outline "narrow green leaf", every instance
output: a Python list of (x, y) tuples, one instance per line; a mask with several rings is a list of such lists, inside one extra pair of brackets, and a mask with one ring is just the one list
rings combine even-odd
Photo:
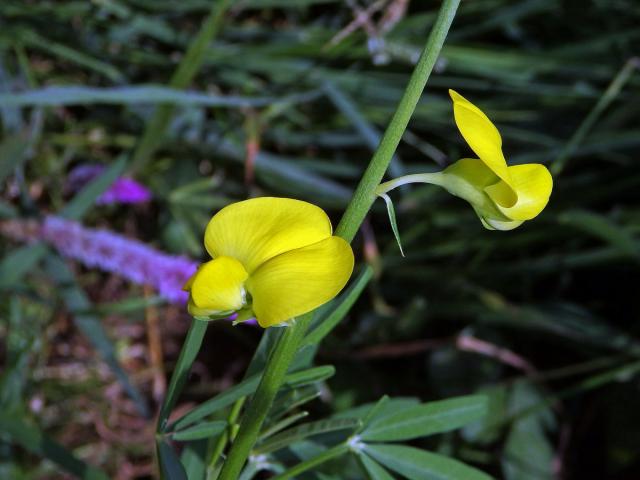
[(606, 242), (618, 250), (623, 254), (631, 257), (638, 258), (640, 252), (632, 234), (615, 223), (610, 219), (603, 215), (592, 212), (584, 211), (568, 211), (560, 215), (558, 219), (560, 223), (573, 226), (589, 234)]
[(487, 400), (485, 396), (479, 395), (471, 395), (422, 404), (413, 408), (400, 411), (381, 420), (372, 422), (361, 434), (362, 439), (366, 441), (394, 441), (407, 440), (420, 437), (452, 430), (482, 418), (487, 412)]
[(83, 188), (59, 213), (60, 216), (71, 219), (79, 219), (90, 209), (94, 206), (96, 199), (109, 188), (114, 181), (124, 172), (127, 163), (126, 157), (122, 156), (111, 165), (99, 176)]
[(388, 215), (394, 236), (399, 247), (402, 256), (405, 256), (402, 248), (401, 241), (397, 224), (395, 211), (392, 200), (388, 195), (384, 193), (380, 193), (379, 196), (384, 199), (387, 209)]
[(37, 243), (32, 245), (27, 245), (14, 250), (2, 259), (0, 263), (0, 288), (6, 288), (18, 284), (24, 275), (37, 265), (47, 252), (47, 247), (41, 243)]
[(335, 374), (335, 367), (327, 365), (325, 366), (320, 366), (289, 374), (285, 378), (284, 384), (291, 388), (298, 388), (309, 384), (323, 381), (331, 377)]
[(292, 410), (301, 406), (319, 397), (321, 393), (315, 385), (311, 385), (303, 388), (290, 390), (279, 395), (274, 402), (269, 413), (269, 421), (274, 422)]
[[(365, 141), (371, 151), (375, 152), (383, 135), (367, 119), (358, 109), (354, 102), (343, 92), (330, 81), (326, 81), (322, 87), (331, 101), (352, 124)], [(404, 168), (396, 153), (394, 154), (389, 167), (389, 172), (392, 177), (398, 177), (405, 173)]]
[(358, 433), (368, 427), (370, 423), (383, 409), (387, 405), (389, 401), (389, 397), (385, 394), (379, 401), (374, 404), (364, 417), (362, 420), (362, 425), (358, 432)]
[(354, 430), (360, 426), (360, 420), (348, 418), (344, 419), (337, 419), (333, 419), (323, 420), (307, 423), (282, 432), (259, 444), (255, 447), (255, 451), (262, 454), (270, 453), (286, 447), (291, 444), (315, 435), (343, 430)]
[[(202, 66), (206, 53), (209, 49), (211, 43), (224, 23), (225, 13), (230, 4), (230, 0), (221, 0), (211, 3), (209, 13), (203, 22), (197, 34), (191, 41), (185, 54), (169, 82), (171, 87), (183, 89), (188, 87)], [(166, 103), (158, 106), (150, 120), (147, 124), (144, 133), (133, 154), (132, 164), (135, 171), (139, 171), (148, 161), (160, 145), (174, 112), (174, 106)]]
[(308, 416), (310, 414), (306, 411), (303, 411), (285, 418), (282, 420), (276, 423), (263, 432), (259, 438), (260, 441), (263, 441), (302, 419)]
[(28, 140), (22, 136), (7, 137), (0, 145), (0, 182), (1, 182), (14, 171), (15, 167), (19, 165), (25, 158), (25, 152), (29, 144)]
[(171, 438), (176, 441), (186, 441), (197, 440), (206, 438), (210, 438), (224, 431), (227, 426), (227, 421), (213, 421), (211, 422), (204, 422), (179, 431), (176, 431), (171, 434)]
[(363, 468), (367, 474), (370, 480), (394, 480), (394, 478), (387, 470), (372, 459), (368, 456), (363, 454), (358, 456), (358, 460), (359, 460)]
[(41, 36), (32, 29), (21, 31), (19, 36), (20, 40), (29, 46), (39, 49), (63, 59), (87, 68), (103, 75), (113, 82), (123, 82), (123, 76), (115, 67), (108, 63), (101, 61), (82, 52), (60, 43)]
[(162, 478), (164, 480), (189, 480), (183, 466), (172, 447), (164, 440), (159, 440), (157, 444), (158, 450), (158, 454)]
[(481, 471), (466, 465), (458, 461), (441, 455), (411, 447), (401, 445), (381, 444), (367, 444), (363, 452), (383, 465), (410, 480), (491, 480), (490, 476)]
[[(217, 411), (230, 405), (240, 398), (250, 395), (255, 391), (260, 380), (260, 374), (256, 374), (219, 394), (211, 399), (206, 401), (183, 416), (174, 423), (168, 430), (178, 430), (183, 429), (197, 421)], [(323, 380), (333, 375), (335, 368), (328, 366), (321, 366), (288, 375), (285, 379), (285, 385), (292, 387), (297, 387)]]
[(159, 413), (157, 424), (157, 431), (162, 432), (167, 430), (167, 424), (170, 413), (187, 380), (192, 365), (199, 351), (208, 325), (207, 321), (193, 319), (183, 345), (168, 388)]
[(199, 440), (186, 443), (182, 451), (180, 459), (189, 480), (205, 480), (207, 471), (207, 465), (209, 460), (207, 447), (209, 442), (206, 440)]
[(53, 462), (63, 469), (64, 471), (81, 479), (92, 480), (106, 480), (108, 477), (102, 471), (83, 462), (62, 446), (51, 439), (36, 427), (28, 423), (15, 414), (11, 414), (7, 412), (0, 412), (0, 431), (9, 436), (12, 441), (17, 443), (27, 450), (36, 455), (47, 459)]
[(342, 294), (332, 304), (330, 313), (319, 317), (318, 321), (314, 321), (315, 327), (307, 334), (301, 346), (301, 349), (306, 346), (319, 344), (337, 325), (347, 314), (355, 303), (372, 277), (373, 269), (368, 265), (362, 269), (358, 276)]
[(128, 105), (153, 104), (226, 108), (234, 108), (265, 107), (273, 104), (309, 102), (318, 96), (306, 92), (302, 92), (280, 97), (249, 97), (208, 94), (197, 92), (179, 90), (174, 88), (157, 85), (131, 85), (124, 87), (52, 86), (16, 93), (0, 93), (0, 103), (9, 106), (25, 107), (30, 106), (64, 106), (101, 104)]
[(381, 420), (396, 414), (399, 411), (403, 411), (407, 409), (412, 408), (420, 404), (418, 399), (410, 397), (391, 398), (387, 401), (383, 402), (377, 401), (379, 402), (365, 404), (334, 414), (332, 418), (358, 418), (363, 420), (368, 417), (373, 408), (379, 405), (370, 420)]

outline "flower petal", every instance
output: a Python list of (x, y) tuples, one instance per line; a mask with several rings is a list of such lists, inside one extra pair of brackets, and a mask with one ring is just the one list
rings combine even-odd
[(354, 258), (350, 245), (341, 238), (333, 236), (312, 245), (286, 252), (269, 260), (258, 268), (251, 276), (247, 283), (248, 288), (253, 298), (253, 309), (260, 325), (265, 328), (282, 323), (292, 318), (308, 312), (327, 302), (337, 295), (347, 282), (353, 270)]
[(286, 198), (261, 197), (231, 204), (219, 211), (208, 224), (205, 235), (205, 246), (211, 257), (226, 256), (239, 260), (250, 274), (264, 262), (284, 252), (314, 244), (331, 236), (332, 230), (330, 220), (322, 209), (307, 202)]
[(245, 303), (246, 292), (243, 284), (249, 275), (240, 262), (232, 258), (222, 256), (203, 264), (184, 287), (190, 290), (190, 311), (196, 312), (198, 316), (204, 313), (214, 314), (239, 310)]
[(513, 187), (517, 195), (517, 201), (514, 205), (506, 206), (509, 188), (502, 182), (486, 187), (485, 191), (494, 201), (499, 210), (510, 219), (518, 221), (531, 219), (537, 216), (547, 204), (552, 190), (553, 182), (551, 174), (545, 166), (540, 164), (523, 164), (509, 167)]
[(486, 164), (478, 159), (463, 158), (459, 160), (448, 167), (442, 172), (442, 182), (439, 184), (450, 193), (467, 201), (471, 204), (481, 218), (486, 217), (493, 217), (507, 221), (510, 219), (504, 216), (497, 208), (495, 204), (485, 191), (486, 187), (502, 181), (486, 166)]
[[(502, 180), (510, 187), (512, 184), (511, 177), (501, 148), (502, 140), (499, 132), (495, 126), (480, 109), (453, 90), (448, 90), (454, 103), (454, 118), (460, 132), (470, 147), (487, 166)], [(516, 194), (512, 191), (509, 199), (512, 206), (516, 201)]]

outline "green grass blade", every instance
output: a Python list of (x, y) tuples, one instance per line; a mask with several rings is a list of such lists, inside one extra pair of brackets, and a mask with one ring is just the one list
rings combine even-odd
[(108, 365), (115, 376), (129, 396), (132, 398), (141, 414), (147, 418), (150, 414), (149, 409), (143, 396), (133, 384), (118, 361), (115, 348), (104, 329), (98, 317), (80, 312), (85, 312), (91, 309), (91, 304), (85, 293), (78, 285), (72, 273), (62, 259), (51, 254), (47, 259), (45, 267), (49, 276), (56, 281), (60, 293), (69, 311), (73, 313), (73, 321), (77, 328), (86, 336)]
[(200, 349), (208, 324), (209, 322), (193, 319), (183, 345), (160, 411), (157, 423), (157, 432), (162, 432), (166, 430), (169, 415), (175, 404), (186, 382), (194, 361)]
[(108, 480), (107, 475), (100, 470), (87, 464), (79, 459), (65, 448), (51, 439), (36, 427), (27, 422), (16, 415), (5, 412), (0, 412), (0, 430), (5, 434), (9, 436), (11, 440), (35, 455), (45, 458), (55, 463), (65, 472), (84, 480)]
[(0, 182), (3, 182), (5, 178), (11, 174), (17, 166), (21, 164), (25, 159), (25, 152), (29, 145), (29, 141), (21, 136), (13, 136), (5, 139), (0, 145)]
[[(189, 46), (185, 55), (171, 79), (169, 85), (174, 88), (183, 89), (187, 87), (200, 69), (210, 44), (222, 26), (222, 22), (227, 9), (231, 2), (230, 0), (220, 0), (213, 3), (209, 14), (198, 33)], [(170, 105), (160, 105), (147, 125), (144, 133), (133, 155), (132, 166), (135, 171), (142, 169), (158, 147), (174, 111), (174, 107)]]

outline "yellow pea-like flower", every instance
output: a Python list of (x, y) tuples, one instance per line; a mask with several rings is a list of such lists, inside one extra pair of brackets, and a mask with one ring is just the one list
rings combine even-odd
[(330, 221), (324, 210), (307, 202), (286, 198), (260, 197), (228, 205), (213, 216), (206, 229), (204, 244), (212, 260), (203, 264), (184, 287), (190, 293), (189, 312), (197, 318), (220, 318), (239, 311), (243, 319), (255, 315), (259, 324), (265, 328), (283, 323), (295, 317), (311, 311), (335, 297), (345, 285), (353, 271), (354, 257), (349, 243), (333, 234)]
[(502, 151), (502, 139), (496, 127), (479, 108), (453, 90), (449, 90), (454, 106), (454, 118), (460, 132), (479, 159), (461, 159), (443, 171), (441, 185), (453, 194), (469, 201), (486, 227), (491, 229), (510, 230), (537, 216), (547, 204), (552, 190), (552, 176), (543, 164), (528, 164), (508, 166)]
[(454, 118), (460, 132), (478, 158), (464, 158), (459, 160), (440, 172), (407, 175), (384, 183), (376, 189), (376, 193), (386, 201), (395, 235), (399, 242), (391, 200), (386, 193), (399, 186), (411, 183), (428, 183), (441, 186), (452, 194), (468, 201), (474, 209), (485, 227), (492, 230), (510, 230), (537, 216), (547, 204), (552, 190), (553, 183), (551, 175), (547, 168), (540, 164), (528, 164), (508, 166), (502, 151), (502, 139), (496, 127), (480, 109), (453, 90), (449, 90), (454, 105)]

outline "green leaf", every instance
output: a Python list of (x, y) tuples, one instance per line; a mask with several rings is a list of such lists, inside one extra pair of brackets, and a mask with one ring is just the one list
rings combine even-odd
[(372, 420), (378, 416), (378, 415), (388, 403), (390, 399), (387, 395), (383, 395), (378, 402), (371, 407), (362, 420), (362, 425), (358, 432), (358, 433), (367, 428)]
[(23, 276), (38, 264), (47, 251), (47, 246), (41, 243), (24, 246), (10, 252), (0, 263), (0, 288), (5, 288), (19, 284)]
[(208, 325), (207, 321), (193, 319), (183, 345), (168, 388), (159, 413), (157, 424), (157, 432), (163, 432), (168, 430), (167, 425), (169, 415), (188, 378), (193, 363), (200, 349)]
[(363, 468), (367, 474), (370, 480), (394, 480), (393, 476), (383, 467), (366, 455), (363, 454), (358, 456), (358, 460), (359, 460)]
[(367, 444), (363, 452), (369, 455), (383, 465), (411, 480), (491, 480), (490, 476), (474, 468), (468, 466), (456, 460), (434, 453), (407, 446), (386, 444)]
[(438, 433), (450, 431), (482, 418), (487, 413), (487, 400), (485, 396), (479, 395), (472, 395), (423, 404), (409, 409), (402, 410), (381, 420), (375, 421), (362, 431), (361, 437), (365, 441), (398, 441), (411, 439)]
[(212, 421), (210, 422), (204, 422), (190, 427), (183, 430), (176, 431), (171, 434), (171, 438), (176, 441), (187, 441), (196, 440), (213, 437), (223, 431), (227, 428), (227, 421)]
[(339, 296), (337, 300), (333, 302), (331, 311), (327, 315), (319, 316), (318, 321), (314, 320), (315, 327), (308, 333), (302, 343), (301, 348), (306, 346), (319, 344), (337, 325), (347, 314), (361, 294), (372, 277), (373, 270), (368, 264), (359, 274), (357, 278), (349, 285), (348, 289)]
[(597, 213), (585, 211), (570, 211), (564, 213), (557, 218), (561, 224), (571, 225), (606, 242), (626, 256), (638, 258), (640, 252), (632, 234), (605, 216)]
[(284, 102), (295, 103), (312, 100), (318, 95), (310, 95), (307, 91), (283, 97), (249, 97), (218, 95), (208, 93), (190, 92), (158, 85), (131, 85), (123, 87), (52, 86), (18, 93), (0, 93), (0, 102), (8, 106), (62, 106), (104, 104), (127, 105), (152, 104), (174, 104), (184, 106), (192, 106), (226, 108), (238, 108), (261, 107)]
[[(215, 397), (206, 401), (183, 416), (174, 423), (168, 430), (176, 430), (183, 429), (187, 426), (221, 409), (230, 405), (240, 398), (253, 394), (260, 380), (260, 374), (256, 374), (249, 378), (226, 390)], [(328, 366), (321, 366), (288, 375), (285, 379), (285, 384), (292, 388), (323, 380), (333, 375), (335, 368)]]
[(29, 145), (29, 141), (21, 136), (14, 136), (5, 139), (0, 145), (0, 182), (1, 182), (14, 171), (15, 167), (25, 160), (25, 152)]
[(208, 440), (200, 440), (186, 443), (182, 451), (180, 459), (189, 480), (205, 480), (206, 476), (208, 459)]
[(59, 213), (60, 216), (70, 219), (80, 219), (90, 209), (94, 206), (96, 199), (109, 188), (114, 181), (124, 172), (127, 164), (126, 157), (122, 156), (111, 165), (100, 175), (83, 188)]
[(164, 440), (159, 440), (157, 445), (158, 447), (158, 454), (161, 472), (163, 480), (189, 480), (183, 466), (175, 452), (169, 444)]
[(384, 193), (380, 193), (379, 196), (385, 201), (389, 218), (393, 233), (399, 248), (402, 256), (405, 257), (403, 250), (397, 224), (395, 211), (392, 200), (388, 195)]
[(343, 430), (354, 430), (360, 426), (359, 420), (350, 418), (345, 419), (330, 419), (306, 423), (282, 432), (274, 436), (262, 443), (257, 445), (254, 449), (257, 453), (264, 454), (276, 451), (286, 447), (291, 444), (315, 435)]
[(0, 412), (0, 431), (9, 436), (12, 441), (20, 445), (27, 450), (36, 455), (47, 459), (53, 462), (63, 469), (64, 471), (81, 479), (92, 480), (105, 480), (109, 478), (102, 471), (83, 462), (62, 446), (52, 440), (36, 427), (26, 422), (17, 415), (6, 412)]
[[(381, 420), (395, 414), (399, 411), (402, 411), (419, 405), (419, 401), (415, 398), (410, 397), (391, 398), (387, 401), (383, 401), (379, 400), (378, 402), (365, 404), (337, 413), (331, 418), (354, 418), (374, 420)], [(378, 405), (381, 405), (374, 412), (373, 417), (369, 417), (370, 411)]]

